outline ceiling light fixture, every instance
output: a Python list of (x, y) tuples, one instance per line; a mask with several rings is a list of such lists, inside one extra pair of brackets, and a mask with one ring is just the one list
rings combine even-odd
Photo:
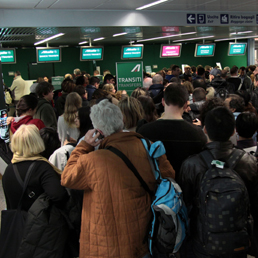
[(192, 38), (177, 40), (172, 41), (174, 42), (189, 41), (203, 39), (212, 38), (216, 36), (213, 35), (211, 36), (200, 37)]
[(80, 45), (88, 43), (88, 41), (84, 41), (79, 43), (77, 44)]
[(254, 31), (245, 31), (241, 32), (235, 32), (229, 34), (232, 35), (245, 34), (251, 33)]
[(113, 37), (115, 37), (125, 35), (127, 34), (127, 32), (123, 32), (123, 33), (114, 34)]
[(254, 35), (256, 36), (252, 36), (240, 37), (235, 37), (229, 38), (219, 39), (213, 40), (217, 42), (222, 41), (236, 40), (241, 39), (255, 38), (258, 37), (258, 35)]
[(105, 39), (104, 37), (99, 37), (101, 38), (97, 38), (92, 41), (97, 41)]
[(50, 37), (38, 42), (34, 43), (34, 45), (38, 45), (51, 40), (58, 37), (65, 35), (64, 33), (61, 33), (57, 34), (53, 36)]
[(160, 1), (156, 1), (146, 5), (136, 8), (136, 10), (142, 10), (153, 6), (156, 5), (160, 4), (169, 0), (158, 0)]
[(152, 38), (140, 40), (137, 40), (137, 42), (149, 41), (154, 40), (167, 38), (181, 36), (187, 35), (196, 34), (196, 32), (191, 32), (187, 33), (177, 34), (165, 36)]

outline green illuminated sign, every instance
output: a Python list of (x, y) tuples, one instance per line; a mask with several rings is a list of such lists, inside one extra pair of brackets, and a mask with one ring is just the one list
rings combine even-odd
[(141, 59), (142, 58), (143, 46), (130, 46), (128, 47), (123, 47), (122, 50), (122, 59), (137, 59), (137, 58)]
[(81, 48), (81, 61), (88, 60), (102, 60), (103, 58), (103, 48)]
[(44, 48), (46, 49), (37, 49), (38, 62), (60, 62), (61, 60), (60, 51), (61, 50), (57, 48), (55, 49), (48, 49)]
[(246, 44), (247, 43), (233, 43), (235, 44), (230, 44), (229, 53), (229, 55), (243, 55), (245, 54)]
[(212, 56), (214, 55), (214, 51), (215, 45), (211, 44), (213, 45), (197, 45), (196, 55), (195, 55), (196, 57), (201, 56)]
[(141, 62), (118, 62), (120, 63), (116, 63), (116, 68), (117, 86), (118, 90), (126, 90), (129, 96), (135, 88), (144, 86), (143, 85), (143, 63)]
[(15, 53), (14, 49), (9, 49), (11, 50), (7, 49), (5, 50), (1, 49), (0, 51), (1, 61), (3, 63), (15, 63)]

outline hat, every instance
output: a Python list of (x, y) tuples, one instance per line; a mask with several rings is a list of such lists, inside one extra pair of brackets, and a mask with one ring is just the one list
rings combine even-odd
[(222, 72), (220, 69), (215, 68), (210, 71), (210, 75), (216, 76), (220, 76)]

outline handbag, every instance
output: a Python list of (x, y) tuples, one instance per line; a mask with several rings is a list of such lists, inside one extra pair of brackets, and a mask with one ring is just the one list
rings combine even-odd
[[(25, 179), (23, 183), (23, 187), (22, 194), (19, 201), (18, 206), (16, 210), (3, 210), (2, 213), (1, 225), (0, 242), (0, 258), (15, 258), (20, 245), (26, 220), (27, 215), (26, 211), (21, 210), (22, 202), (23, 197), (26, 191), (27, 187), (31, 174), (33, 168), (36, 162), (33, 162), (30, 166), (26, 174)], [(12, 165), (16, 168), (14, 169), (16, 178), (20, 183), (20, 176), (17, 170), (16, 165)]]

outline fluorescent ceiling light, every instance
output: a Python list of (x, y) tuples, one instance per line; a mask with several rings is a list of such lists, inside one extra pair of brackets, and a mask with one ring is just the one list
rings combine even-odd
[(254, 31), (245, 31), (241, 32), (235, 32), (229, 34), (232, 35), (245, 34), (251, 33)]
[(114, 34), (113, 37), (115, 37), (125, 35), (127, 34), (127, 32), (123, 32), (123, 33)]
[(34, 43), (34, 45), (38, 45), (51, 40), (58, 37), (65, 35), (64, 33), (61, 33), (57, 34), (53, 36), (50, 37), (38, 42)]
[(184, 39), (176, 40), (172, 41), (174, 42), (189, 41), (201, 39), (205, 39), (215, 37), (214, 35), (210, 36), (200, 37), (192, 38)]
[(167, 38), (181, 36), (193, 34), (196, 34), (196, 32), (190, 32), (188, 33), (177, 34), (166, 36), (158, 37), (146, 39), (141, 40), (137, 40), (137, 42), (149, 41), (154, 40)]
[(148, 8), (152, 6), (160, 4), (169, 0), (158, 0), (160, 1), (156, 1), (146, 5), (136, 8), (136, 10), (140, 10)]
[(77, 44), (80, 45), (88, 43), (88, 41), (84, 41), (79, 43)]
[(135, 41), (129, 41), (130, 45), (131, 44), (135, 43)]
[(213, 40), (217, 42), (220, 41), (237, 40), (240, 39), (254, 38), (258, 37), (258, 35), (254, 35), (256, 36), (252, 36), (240, 37), (235, 37), (229, 38), (219, 39)]
[(97, 41), (105, 39), (104, 37), (99, 37), (101, 38), (97, 38), (92, 41)]

